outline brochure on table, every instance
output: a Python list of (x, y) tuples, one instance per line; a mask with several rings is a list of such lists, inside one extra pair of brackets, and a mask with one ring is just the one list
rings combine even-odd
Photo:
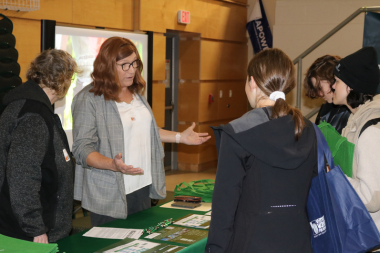
[(139, 239), (139, 238), (143, 232), (143, 229), (128, 229), (118, 228), (98, 227), (94, 227), (87, 232), (82, 236), (99, 238), (110, 239), (124, 239), (126, 238)]
[(211, 217), (212, 216), (207, 215), (189, 214), (175, 221), (174, 222), (173, 224), (182, 226), (193, 227), (197, 228), (208, 229), (210, 225)]
[(158, 240), (163, 241), (167, 241), (189, 245), (197, 242), (208, 236), (208, 230), (202, 230), (189, 228), (170, 226), (163, 229), (144, 237), (146, 239)]
[(96, 253), (162, 253), (166, 252), (175, 253), (185, 248), (181, 246), (171, 245), (164, 243), (151, 242), (146, 240), (142, 240), (140, 239), (136, 240), (128, 238), (120, 241), (107, 247), (95, 252)]

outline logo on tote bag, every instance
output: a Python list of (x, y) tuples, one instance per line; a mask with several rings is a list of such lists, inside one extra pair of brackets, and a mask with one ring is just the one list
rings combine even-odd
[(326, 225), (325, 221), (324, 216), (323, 216), (319, 218), (310, 222), (311, 227), (313, 231), (314, 238), (315, 238), (325, 233), (326, 231)]

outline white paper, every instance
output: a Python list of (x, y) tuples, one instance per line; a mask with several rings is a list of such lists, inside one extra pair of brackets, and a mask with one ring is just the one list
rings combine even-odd
[(105, 251), (104, 253), (130, 253), (143, 252), (153, 248), (161, 244), (157, 243), (155, 243), (143, 240), (136, 240), (131, 242), (130, 243), (119, 246), (110, 250)]
[(203, 224), (211, 220), (211, 216), (193, 214), (185, 218), (173, 223), (173, 224), (178, 225), (191, 227), (208, 228), (208, 226), (205, 227), (201, 226)]
[(211, 216), (212, 211), (208, 212), (204, 214), (207, 215)]
[(143, 229), (130, 229), (116, 228), (98, 227), (94, 227), (87, 232), (82, 236), (110, 239), (124, 239), (126, 238), (139, 239), (143, 232)]
[(153, 233), (149, 235), (143, 238), (151, 239), (161, 234), (162, 233)]

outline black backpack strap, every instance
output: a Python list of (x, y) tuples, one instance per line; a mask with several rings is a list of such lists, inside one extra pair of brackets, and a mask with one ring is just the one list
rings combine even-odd
[(373, 125), (375, 125), (380, 122), (380, 118), (374, 118), (376, 119), (372, 119), (366, 122), (362, 128), (359, 134), (359, 138), (361, 134), (369, 127)]

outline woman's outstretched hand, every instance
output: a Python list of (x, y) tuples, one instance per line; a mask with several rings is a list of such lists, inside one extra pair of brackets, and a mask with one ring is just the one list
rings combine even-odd
[(145, 172), (140, 168), (135, 168), (131, 165), (127, 165), (123, 162), (121, 152), (114, 157), (114, 158), (112, 162), (113, 168), (114, 168), (113, 171), (120, 172), (124, 174), (128, 174), (133, 175), (138, 174), (142, 174)]
[(195, 127), (196, 126), (194, 122), (193, 122), (191, 126), (181, 133), (180, 143), (183, 143), (189, 145), (199, 145), (207, 141), (212, 137), (207, 134), (209, 133), (197, 133), (193, 131)]

